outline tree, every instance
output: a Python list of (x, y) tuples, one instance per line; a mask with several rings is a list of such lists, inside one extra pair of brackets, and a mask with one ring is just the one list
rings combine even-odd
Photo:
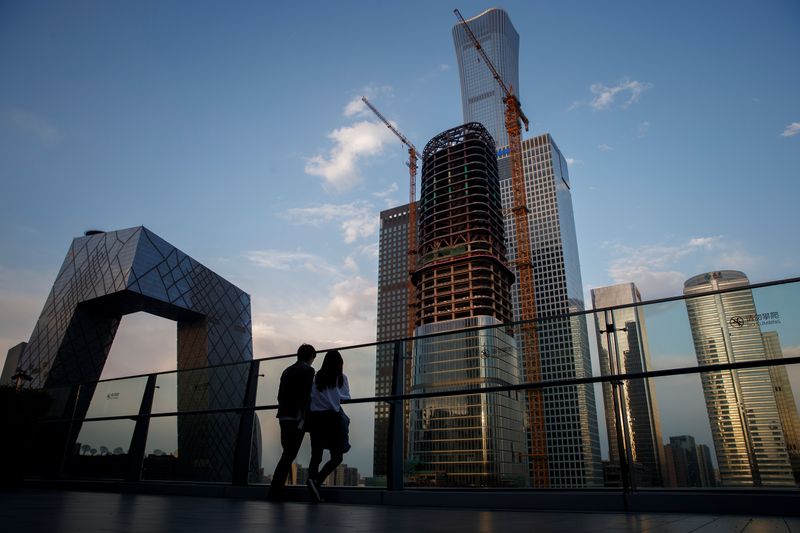
[(97, 454), (98, 450), (95, 448), (91, 448), (89, 453), (93, 456)]
[(85, 444), (81, 446), (81, 448), (82, 454), (85, 455), (91, 450), (91, 446), (87, 444)]
[(116, 455), (120, 455), (124, 454), (124, 452), (123, 448), (119, 447), (117, 447), (113, 450), (113, 454)]
[(109, 449), (105, 446), (100, 446), (99, 451), (101, 456), (104, 455), (108, 455), (109, 453)]

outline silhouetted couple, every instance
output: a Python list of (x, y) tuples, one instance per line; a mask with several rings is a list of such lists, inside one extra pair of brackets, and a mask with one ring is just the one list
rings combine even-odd
[[(343, 358), (336, 349), (326, 353), (322, 366), (316, 374), (311, 366), (317, 354), (312, 345), (304, 344), (297, 349), (297, 362), (285, 369), (281, 376), (278, 397), (278, 417), (281, 431), (281, 444), (283, 451), (273, 475), (269, 493), (270, 499), (279, 500), (283, 498), (285, 485), (291, 466), (297, 455), (305, 432), (310, 432), (312, 450), (307, 483), (312, 500), (318, 502), (322, 501), (318, 488), (343, 460), (343, 454), (349, 450), (349, 420), (341, 407), (341, 400), (350, 398), (349, 383), (343, 371)], [(330, 459), (319, 471), (324, 449), (330, 450)]]

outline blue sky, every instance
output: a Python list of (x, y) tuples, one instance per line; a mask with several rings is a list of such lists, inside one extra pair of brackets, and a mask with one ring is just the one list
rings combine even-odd
[[(351, 102), (363, 93), (421, 149), (432, 136), (461, 122), (460, 91), (451, 34), (456, 6), (469, 18), (492, 5), (478, 2), (312, 2), (301, 4), (254, 2), (17, 2), (0, 2), (0, 250), (0, 352), (28, 338), (71, 239), (89, 228), (113, 230), (142, 224), (252, 294), (256, 356), (290, 352), (303, 340), (322, 347), (374, 340), (375, 328), (378, 211), (407, 201), (406, 154), (397, 139)], [(727, 268), (743, 269), (754, 282), (800, 275), (797, 204), (800, 149), (800, 5), (795, 1), (758, 2), (504, 2), (520, 37), (520, 97), (532, 125), (530, 134), (551, 133), (569, 162), (584, 289), (624, 281), (636, 281), (645, 299), (679, 294), (683, 280), (699, 272)], [(148, 317), (126, 317), (112, 352), (111, 374), (174, 368), (174, 327)]]

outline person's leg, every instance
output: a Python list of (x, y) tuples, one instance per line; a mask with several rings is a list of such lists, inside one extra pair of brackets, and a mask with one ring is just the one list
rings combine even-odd
[(270, 498), (277, 498), (281, 497), (285, 486), (292, 463), (295, 459), (301, 445), (304, 434), (302, 430), (297, 430), (297, 422), (287, 421), (280, 421), (281, 433), (281, 438), (282, 454), (273, 474), (272, 480), (270, 485), (269, 494)]
[(318, 481), (320, 484), (324, 482), (327, 477), (342, 463), (343, 459), (343, 455), (341, 452), (337, 452), (331, 451), (331, 456), (329, 461), (324, 465), (322, 469), (319, 473), (314, 479)]
[(311, 446), (312, 450), (309, 467), (309, 479), (316, 481), (318, 481), (319, 470), (319, 466), (322, 460), (323, 452), (324, 450), (318, 436), (312, 433), (311, 440)]

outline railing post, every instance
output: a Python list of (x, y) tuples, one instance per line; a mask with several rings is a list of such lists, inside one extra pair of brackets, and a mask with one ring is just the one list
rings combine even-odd
[[(403, 489), (404, 435), (404, 402), (399, 400), (390, 402), (387, 450), (387, 489), (395, 491)], [(404, 369), (405, 365), (404, 356), (404, 341), (398, 341), (394, 344), (392, 385), (392, 396), (404, 394)]]
[(148, 377), (142, 398), (139, 413), (136, 422), (128, 453), (129, 464), (127, 473), (125, 477), (125, 481), (141, 481), (141, 476), (149, 427), (150, 418), (156, 385), (157, 375), (151, 373)]
[(249, 368), (248, 379), (243, 401), (243, 410), (240, 415), (239, 429), (236, 441), (233, 466), (232, 484), (242, 486), (247, 485), (250, 463), (255, 414), (253, 407), (255, 406), (260, 364), (258, 361), (251, 361)]

